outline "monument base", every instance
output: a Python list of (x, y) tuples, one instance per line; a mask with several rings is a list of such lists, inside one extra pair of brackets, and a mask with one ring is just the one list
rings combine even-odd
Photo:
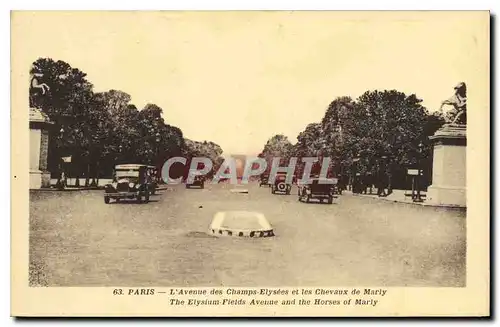
[(428, 187), (426, 201), (426, 202), (438, 205), (451, 205), (455, 206), (466, 207), (466, 189), (465, 187), (443, 186), (436, 186), (432, 185)]
[(30, 170), (29, 175), (29, 188), (32, 189), (48, 188), (50, 187), (50, 183), (51, 175), (49, 172), (43, 172), (39, 170)]
[(466, 207), (466, 125), (446, 124), (433, 135), (429, 138), (434, 142), (433, 159), (433, 170), (432, 185), (428, 187), (426, 202), (441, 205), (446, 205)]

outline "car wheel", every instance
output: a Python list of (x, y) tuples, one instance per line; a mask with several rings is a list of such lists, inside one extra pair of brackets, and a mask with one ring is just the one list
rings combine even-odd
[(109, 204), (110, 202), (110, 198), (107, 196), (105, 196), (104, 199), (105, 204)]
[(115, 200), (116, 202), (120, 202), (120, 198), (116, 198)]

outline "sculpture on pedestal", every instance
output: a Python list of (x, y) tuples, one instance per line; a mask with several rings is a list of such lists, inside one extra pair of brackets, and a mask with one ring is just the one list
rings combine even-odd
[(30, 77), (29, 100), (29, 104), (30, 108), (32, 108), (36, 106), (34, 99), (40, 94), (45, 95), (50, 89), (50, 88), (47, 84), (43, 82), (43, 74), (38, 70), (34, 67), (33, 67), (30, 72)]
[(466, 85), (462, 82), (455, 87), (455, 94), (450, 98), (442, 102), (440, 113), (444, 105), (451, 105), (456, 109), (456, 114), (451, 121), (436, 131), (434, 135), (428, 138), (433, 142), (433, 154), (432, 185), (428, 187), (427, 198), (428, 201), (435, 204), (453, 206), (466, 207), (467, 198), (466, 193), (466, 146), (467, 142), (466, 123)]
[(35, 99), (40, 94), (44, 95), (50, 90), (49, 86), (41, 81), (43, 74), (33, 68), (30, 72), (29, 105), (30, 148), (30, 189), (36, 189), (42, 187), (50, 187), (50, 172), (47, 171), (47, 166), (49, 133), (49, 127), (52, 123), (44, 112), (37, 107)]
[(446, 105), (452, 105), (457, 112), (454, 118), (452, 119), (451, 124), (461, 124), (466, 125), (466, 109), (467, 105), (466, 86), (465, 82), (460, 82), (455, 88), (455, 94), (447, 100), (443, 101), (439, 110), (441, 112), (443, 112), (443, 107)]

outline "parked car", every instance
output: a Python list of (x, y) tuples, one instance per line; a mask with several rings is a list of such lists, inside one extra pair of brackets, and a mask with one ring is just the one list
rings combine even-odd
[(271, 190), (272, 194), (276, 194), (276, 192), (284, 193), (288, 195), (291, 193), (292, 184), (287, 182), (286, 179), (287, 176), (286, 173), (278, 173), (272, 186), (271, 185)]
[(334, 198), (338, 198), (338, 192), (335, 191), (337, 182), (337, 180), (333, 179), (334, 183), (321, 183), (322, 179), (315, 177), (307, 184), (303, 184), (299, 185), (298, 198), (299, 201), (304, 201), (309, 203), (311, 199), (318, 199), (321, 204), (326, 200), (330, 204), (332, 204)]
[(149, 202), (151, 184), (147, 175), (147, 165), (141, 164), (123, 164), (114, 166), (113, 181), (105, 185), (104, 200), (105, 204), (109, 204), (111, 199), (114, 199), (117, 203), (122, 199), (135, 199), (138, 203), (145, 202)]
[(271, 186), (269, 184), (269, 175), (268, 173), (264, 173), (260, 175), (259, 180), (259, 187), (263, 185)]
[(186, 180), (186, 188), (190, 188), (193, 186), (198, 186), (202, 189), (204, 188), (205, 178), (204, 176), (200, 175), (195, 175), (192, 183), (188, 183)]

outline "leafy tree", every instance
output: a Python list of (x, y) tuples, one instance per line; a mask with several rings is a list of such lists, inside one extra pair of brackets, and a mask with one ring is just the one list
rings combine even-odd
[(326, 147), (326, 139), (324, 136), (322, 125), (319, 123), (311, 123), (306, 126), (305, 130), (298, 135), (297, 140), (298, 140), (294, 147), (293, 152), (294, 156), (301, 158), (306, 157), (318, 156), (322, 154)]
[(209, 158), (212, 163), (212, 170), (206, 175), (211, 176), (217, 171), (224, 160), (221, 156), (223, 152), (222, 148), (217, 144), (210, 141), (204, 141), (202, 142), (185, 139), (185, 153), (188, 160), (186, 167), (186, 177), (191, 161), (192, 157), (202, 157)]
[[(383, 169), (388, 175), (399, 174), (400, 179), (404, 181), (406, 174), (406, 166), (415, 165), (419, 157), (424, 166), (429, 167), (432, 163), (430, 159), (431, 148), (428, 139), (444, 122), (443, 117), (438, 115), (430, 115), (422, 105), (420, 100), (414, 94), (408, 95), (396, 90), (375, 91), (366, 92), (354, 101), (349, 97), (340, 97), (333, 100), (328, 107), (323, 118), (320, 123), (311, 123), (297, 136), (297, 142), (293, 147), (293, 155), (298, 157), (322, 155), (333, 157), (339, 172), (347, 170), (352, 167), (362, 174), (368, 173), (380, 174)], [(265, 157), (271, 155), (280, 154), (280, 139), (275, 136), (269, 140), (260, 156)], [(418, 154), (418, 146), (421, 141), (424, 146), (422, 155)]]
[(78, 173), (83, 170), (81, 165), (85, 166), (84, 161), (88, 161), (89, 155), (88, 143), (89, 139), (89, 127), (85, 123), (93, 118), (93, 98), (92, 85), (86, 78), (85, 73), (63, 61), (55, 61), (49, 58), (41, 58), (34, 62), (30, 74), (41, 74), (41, 82), (46, 84), (51, 88), (44, 94), (35, 94), (32, 99), (32, 104), (43, 111), (60, 129), (60, 134), (53, 135), (59, 141), (49, 146), (50, 159), (49, 163), (58, 165), (60, 156), (71, 155), (76, 162), (73, 166)]
[(408, 96), (395, 90), (381, 92), (377, 91), (366, 92), (357, 99), (351, 111), (353, 123), (349, 126), (345, 132), (348, 136), (346, 145), (352, 148), (350, 155), (362, 153), (370, 165), (374, 160), (383, 156), (391, 156), (399, 165), (406, 165), (414, 162), (418, 143), (424, 139), (423, 130), (428, 115), (426, 110), (421, 104), (421, 100), (412, 94)]
[(270, 169), (273, 159), (277, 157), (281, 157), (280, 165), (286, 165), (293, 154), (293, 145), (285, 135), (281, 134), (277, 134), (270, 138), (265, 145), (262, 151), (258, 156), (265, 159), (267, 163), (268, 170)]
[(350, 135), (348, 131), (354, 129), (353, 125), (355, 122), (352, 118), (352, 111), (355, 104), (351, 97), (338, 97), (332, 101), (328, 107), (322, 120), (321, 125), (323, 130), (326, 147), (325, 148), (325, 155), (335, 158), (337, 163), (340, 165), (344, 165), (348, 163), (348, 152), (349, 148), (345, 144), (351, 145), (353, 142), (349, 142)]
[[(192, 150), (187, 146), (181, 129), (166, 123), (162, 116), (163, 109), (154, 104), (149, 104), (139, 111), (136, 106), (130, 103), (131, 96), (125, 92), (113, 89), (107, 92), (93, 93), (93, 86), (86, 78), (85, 73), (63, 61), (55, 61), (50, 58), (40, 58), (34, 62), (30, 72), (36, 79), (38, 85), (44, 85), (43, 92), (30, 92), (30, 104), (42, 110), (55, 123), (57, 131), (51, 138), (54, 142), (49, 143), (49, 163), (52, 171), (60, 165), (60, 157), (65, 156), (72, 156), (71, 175), (77, 178), (85, 174), (87, 186), (91, 177), (94, 185), (101, 174), (109, 175), (113, 166), (118, 163), (138, 163), (155, 164), (160, 168), (168, 157), (189, 154)], [(222, 149), (213, 142), (205, 141), (203, 145), (203, 153), (220, 163)]]

